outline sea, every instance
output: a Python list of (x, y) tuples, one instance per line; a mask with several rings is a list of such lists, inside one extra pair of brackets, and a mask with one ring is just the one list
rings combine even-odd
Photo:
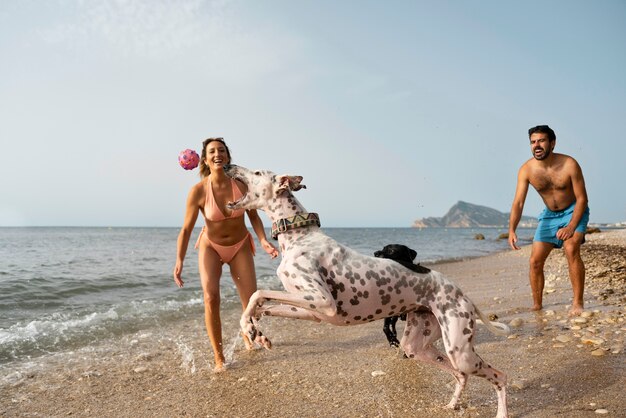
[[(79, 227), (1, 227), (0, 232), (0, 376), (18, 369), (21, 364), (42, 363), (55, 354), (77, 352), (106, 341), (113, 343), (120, 338), (169, 327), (191, 319), (197, 320), (203, 316), (203, 302), (197, 266), (197, 253), (190, 244), (183, 272), (186, 287), (177, 289), (172, 276), (179, 228)], [(415, 262), (427, 265), (482, 256), (509, 249), (507, 240), (497, 238), (507, 230), (494, 228), (323, 228), (324, 232), (339, 242), (369, 256), (390, 243), (404, 244), (418, 252)], [(282, 286), (275, 273), (281, 258), (272, 260), (260, 249), (255, 258), (258, 288), (281, 290)], [(241, 306), (227, 265), (221, 278), (222, 310), (240, 313)], [(521, 229), (517, 231), (522, 244), (531, 242), (533, 229)], [(192, 244), (201, 230), (196, 229), (191, 240)], [(484, 240), (476, 240), (477, 233), (484, 235)]]

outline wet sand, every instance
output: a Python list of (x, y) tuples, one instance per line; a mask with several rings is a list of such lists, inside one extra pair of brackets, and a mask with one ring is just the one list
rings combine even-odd
[[(471, 377), (456, 412), (443, 409), (452, 395), (454, 385), (452, 377), (438, 369), (403, 358), (401, 352), (389, 347), (382, 332), (382, 321), (354, 327), (341, 327), (277, 318), (263, 318), (261, 328), (272, 339), (274, 350), (246, 351), (237, 333), (238, 314), (224, 314), (223, 324), (227, 358), (232, 362), (227, 372), (212, 374), (212, 356), (200, 313), (196, 319), (155, 328), (78, 351), (43, 359), (29, 369), (16, 371), (0, 379), (0, 416), (59, 417), (75, 416), (140, 417), (406, 417), (495, 417), (497, 396), (486, 380)], [(583, 257), (588, 269), (584, 317), (572, 320), (566, 316), (572, 297), (563, 251), (553, 251), (546, 268), (547, 280), (542, 313), (530, 313), (531, 299), (527, 276), (530, 247), (475, 259), (433, 266), (457, 282), (483, 311), (512, 326), (513, 336), (496, 337), (480, 326), (475, 339), (477, 352), (489, 363), (508, 374), (508, 402), (510, 417), (560, 417), (626, 416), (626, 370), (624, 361), (626, 258), (626, 229), (587, 235), (588, 243), (583, 246)], [(398, 321), (399, 333), (404, 324)]]

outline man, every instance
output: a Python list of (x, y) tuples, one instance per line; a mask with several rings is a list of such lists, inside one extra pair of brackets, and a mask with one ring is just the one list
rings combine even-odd
[(536, 189), (546, 206), (539, 216), (539, 222), (533, 241), (530, 259), (530, 283), (533, 299), (533, 310), (541, 310), (544, 285), (544, 264), (552, 248), (563, 248), (568, 262), (569, 275), (573, 290), (573, 300), (569, 315), (581, 315), (584, 305), (583, 296), (585, 276), (585, 268), (580, 255), (580, 247), (583, 242), (589, 217), (588, 200), (582, 171), (576, 160), (569, 156), (553, 152), (556, 142), (556, 135), (548, 125), (541, 125), (529, 129), (530, 146), (533, 157), (523, 164), (519, 171), (516, 190), (509, 221), (509, 244), (514, 249), (519, 249), (515, 231), (522, 215), (529, 184)]

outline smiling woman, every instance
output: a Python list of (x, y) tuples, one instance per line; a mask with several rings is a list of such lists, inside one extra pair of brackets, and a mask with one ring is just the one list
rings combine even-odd
[[(205, 224), (196, 244), (200, 277), (203, 293), (206, 329), (214, 352), (216, 372), (224, 371), (226, 365), (223, 349), (220, 310), (220, 281), (223, 263), (228, 264), (244, 310), (251, 295), (256, 289), (256, 276), (253, 258), (255, 251), (253, 239), (245, 224), (244, 211), (248, 216), (251, 224), (264, 250), (274, 259), (278, 254), (276, 248), (267, 240), (262, 222), (255, 210), (229, 210), (226, 205), (244, 195), (247, 187), (242, 183), (227, 177), (224, 172), (224, 166), (231, 163), (231, 153), (223, 138), (209, 138), (202, 142), (202, 153), (200, 161), (200, 173), (202, 180), (191, 188), (187, 200), (185, 219), (178, 237), (176, 263), (173, 274), (176, 284), (181, 288), (184, 284), (182, 277), (183, 264), (191, 233), (195, 225), (198, 213), (202, 213), (205, 219)], [(252, 348), (251, 342), (244, 338), (247, 348)]]

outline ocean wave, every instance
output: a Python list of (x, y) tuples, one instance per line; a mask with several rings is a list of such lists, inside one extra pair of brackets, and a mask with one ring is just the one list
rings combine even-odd
[(73, 349), (88, 344), (94, 340), (121, 335), (142, 329), (148, 323), (163, 322), (185, 316), (203, 304), (202, 298), (195, 295), (190, 296), (186, 295), (184, 299), (147, 300), (133, 301), (109, 307), (100, 311), (91, 312), (83, 311), (56, 312), (35, 320), (16, 323), (7, 328), (0, 328), (0, 364), (16, 359), (69, 349)]

